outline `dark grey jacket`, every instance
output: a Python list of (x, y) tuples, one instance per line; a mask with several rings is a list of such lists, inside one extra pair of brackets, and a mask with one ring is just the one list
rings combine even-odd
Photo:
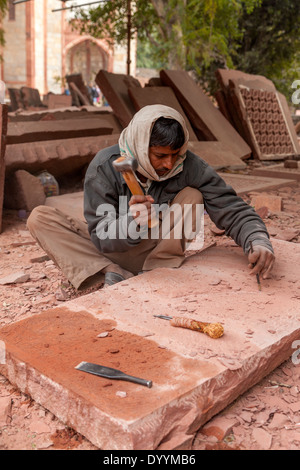
[[(198, 189), (202, 194), (205, 208), (211, 219), (219, 229), (225, 229), (226, 235), (231, 237), (247, 254), (250, 247), (248, 242), (252, 241), (254, 245), (262, 245), (273, 251), (265, 224), (255, 211), (238, 196), (232, 187), (228, 186), (220, 176), (204, 161), (189, 150), (183, 165), (183, 171), (175, 176), (162, 182), (152, 182), (148, 192), (153, 197), (156, 204), (170, 203), (179, 191), (188, 186)], [(127, 215), (128, 205), (125, 212), (119, 213), (119, 196), (126, 196), (129, 203), (131, 194), (121, 174), (114, 170), (112, 163), (120, 154), (118, 144), (98, 152), (90, 164), (86, 173), (84, 188), (84, 212), (92, 242), (101, 253), (116, 252), (124, 252), (138, 244), (142, 239), (123, 238), (120, 234), (121, 230), (126, 232), (127, 225), (132, 221), (132, 217)], [(100, 239), (98, 235), (109, 225), (116, 228), (116, 238)], [(109, 204), (114, 207), (117, 212), (117, 218), (110, 214), (109, 207), (106, 214), (97, 215), (97, 208), (102, 204)]]

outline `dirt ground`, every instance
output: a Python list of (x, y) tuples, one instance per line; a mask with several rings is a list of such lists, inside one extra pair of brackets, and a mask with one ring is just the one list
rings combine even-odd
[[(196, 434), (191, 450), (229, 449), (234, 450), (300, 450), (300, 364), (296, 364), (290, 358), (275, 370), (210, 421), (211, 427), (207, 425)], [(22, 281), (0, 286), (0, 326), (20, 320), (84, 294), (92, 290), (78, 294), (30, 235), (26, 227), (26, 218), (21, 218), (17, 211), (4, 210), (3, 219), (3, 231), (0, 236), (0, 280), (10, 274), (20, 272), (27, 275)], [(58, 450), (97, 450), (88, 440), (63, 424), (50, 412), (13, 387), (4, 377), (0, 375), (0, 450)], [(271, 236), (295, 243), (300, 243), (300, 182), (296, 186), (284, 187), (266, 192), (270, 195), (280, 196), (283, 201), (283, 210), (279, 212), (264, 211), (262, 215)], [(227, 237), (213, 233), (213, 225), (206, 215), (205, 240), (221, 244)], [(253, 193), (242, 197), (250, 204)], [(246, 172), (251, 174), (251, 165)]]

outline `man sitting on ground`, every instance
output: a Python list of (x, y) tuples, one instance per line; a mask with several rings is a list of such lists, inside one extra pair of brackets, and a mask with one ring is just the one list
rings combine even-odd
[[(105, 278), (105, 284), (110, 285), (146, 271), (161, 267), (179, 268), (184, 261), (186, 245), (190, 241), (189, 232), (181, 231), (181, 238), (174, 235), (182, 221), (174, 216), (170, 224), (168, 237), (161, 236), (163, 213), (159, 225), (160, 235), (153, 237), (148, 226), (148, 218), (152, 215), (155, 205), (167, 207), (191, 207), (191, 233), (197, 225), (198, 212), (193, 209), (203, 205), (212, 221), (238, 244), (247, 255), (252, 274), (260, 274), (265, 279), (271, 271), (275, 257), (265, 224), (255, 211), (241, 199), (205, 161), (187, 149), (188, 133), (183, 117), (173, 109), (159, 104), (142, 108), (120, 135), (119, 144), (99, 151), (90, 164), (85, 176), (84, 191), (84, 209), (85, 221), (69, 216), (58, 209), (46, 206), (39, 206), (33, 210), (28, 220), (28, 227), (31, 233), (76, 289), (90, 287)], [(122, 155), (128, 158), (134, 158), (138, 161), (137, 177), (144, 192), (144, 196), (132, 196), (121, 173), (115, 170), (113, 162)], [(129, 229), (135, 223), (137, 229), (132, 236)], [(249, 249), (252, 242), (253, 252)]]

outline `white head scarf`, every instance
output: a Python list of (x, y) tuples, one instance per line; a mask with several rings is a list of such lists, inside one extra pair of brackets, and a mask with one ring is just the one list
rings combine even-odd
[[(119, 139), (119, 144), (121, 156), (135, 158), (138, 162), (138, 167), (137, 171), (148, 179), (158, 181), (162, 181), (172, 177), (182, 171), (184, 158), (185, 160), (189, 134), (184, 119), (179, 112), (167, 106), (161, 105), (150, 105), (144, 107), (136, 113), (130, 123), (122, 132)], [(184, 145), (181, 147), (178, 158), (173, 168), (163, 176), (159, 177), (150, 162), (149, 157), (149, 145), (152, 129), (155, 121), (161, 117), (173, 119), (179, 122), (183, 129), (185, 137)]]

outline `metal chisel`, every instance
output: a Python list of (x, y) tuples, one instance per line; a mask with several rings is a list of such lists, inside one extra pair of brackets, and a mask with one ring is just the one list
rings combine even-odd
[(87, 362), (82, 362), (75, 367), (75, 368), (82, 371), (95, 375), (106, 378), (111, 379), (122, 380), (131, 382), (152, 388), (152, 381), (132, 376), (125, 373), (119, 370), (104, 366)]

